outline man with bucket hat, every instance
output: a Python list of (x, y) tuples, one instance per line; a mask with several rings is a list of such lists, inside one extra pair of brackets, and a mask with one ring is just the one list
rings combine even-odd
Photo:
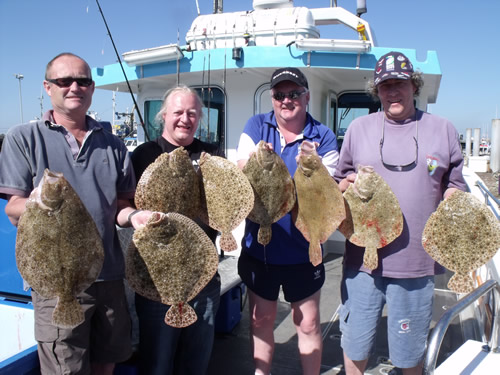
[(422, 73), (414, 71), (412, 62), (403, 54), (394, 51), (381, 56), (375, 66), (373, 80), (369, 83), (368, 92), (381, 101), (383, 111), (355, 119), (349, 126), (345, 136), (335, 176), (343, 192), (355, 180), (358, 165), (370, 165), (387, 182), (398, 199), (404, 218), (403, 231), (398, 238), (378, 251), (378, 266), (372, 270), (363, 267), (364, 249), (346, 241), (343, 276), (341, 287), (342, 304), (340, 312), (341, 345), (343, 349), (346, 375), (363, 374), (374, 346), (376, 329), (385, 304), (388, 308), (387, 322), (390, 359), (393, 365), (402, 369), (404, 375), (421, 374), (427, 338), (432, 315), (432, 305), (434, 289), (434, 275), (443, 273), (444, 269), (427, 254), (421, 244), (422, 232), (427, 220), (443, 198), (449, 197), (456, 189), (467, 190), (462, 174), (463, 159), (457, 131), (449, 121), (416, 108), (414, 102), (423, 84)]

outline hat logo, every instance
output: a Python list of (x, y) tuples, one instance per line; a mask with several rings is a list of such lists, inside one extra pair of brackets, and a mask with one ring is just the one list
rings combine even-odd
[(388, 56), (386, 59), (386, 71), (393, 71), (395, 69), (394, 62), (394, 56)]
[(276, 79), (281, 76), (287, 74), (285, 75), (290, 75), (298, 79), (299, 79), (298, 75), (292, 72), (288, 71), (284, 70), (286, 71), (281, 72), (272, 78), (274, 79), (272, 80)]

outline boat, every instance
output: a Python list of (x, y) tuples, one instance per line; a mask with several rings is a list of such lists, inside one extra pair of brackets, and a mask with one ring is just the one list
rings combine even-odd
[[(223, 147), (229, 160), (236, 161), (236, 148), (246, 120), (255, 114), (271, 111), (269, 82), (272, 71), (286, 66), (299, 68), (308, 78), (311, 98), (308, 109), (312, 116), (332, 129), (341, 145), (346, 130), (353, 119), (380, 110), (380, 104), (366, 94), (365, 88), (378, 58), (395, 48), (377, 44), (372, 27), (362, 16), (366, 11), (365, 3), (359, 0), (356, 15), (337, 5), (323, 8), (294, 7), (293, 0), (253, 0), (253, 9), (235, 12), (200, 15), (194, 19), (182, 45), (176, 43), (125, 52), (122, 56), (125, 61), (91, 69), (97, 89), (126, 92), (130, 84), (145, 123), (137, 128), (137, 144), (156, 138), (161, 134), (161, 127), (153, 121), (160, 108), (163, 95), (167, 89), (180, 83), (195, 88), (204, 102), (204, 117), (197, 134), (198, 138)], [(477, 272), (479, 298), (458, 295), (446, 289), (447, 275), (437, 278), (432, 326), (449, 332), (434, 340), (431, 336), (425, 371), (429, 374), (438, 373), (448, 358), (463, 349), (475, 355), (465, 366), (474, 366), (477, 347), (486, 345), (495, 350), (499, 332), (495, 317), (500, 310), (497, 304), (500, 278), (500, 258), (499, 254)], [(215, 327), (218, 333), (208, 375), (219, 373), (221, 368), (227, 373), (254, 374), (248, 339), (248, 314), (243, 309), (246, 294), (236, 271), (237, 252), (221, 254), (222, 298), (221, 308), (226, 315), (221, 327)], [(336, 231), (324, 245), (327, 279), (322, 296), (321, 311), (324, 346), (322, 373), (337, 374), (343, 371), (337, 311), (340, 301), (341, 262), (345, 238)], [(292, 375), (302, 373), (296, 351), (297, 340), (287, 303), (280, 303), (275, 335), (277, 342), (272, 373)], [(397, 48), (414, 63), (414, 67), (422, 72), (425, 84), (416, 102), (418, 108), (424, 110), (437, 100), (442, 74), (437, 52), (429, 50), (423, 60), (418, 59), (414, 49)], [(368, 363), (367, 374), (397, 373), (389, 360), (382, 324), (375, 353)], [(485, 200), (480, 178), (467, 167), (464, 172), (470, 191)], [(15, 265), (13, 259), (14, 243), (2, 243), (2, 257), (9, 257), (8, 261), (1, 260), (1, 267), (13, 272)], [(29, 296), (20, 292), (22, 283), (19, 275), (8, 277), (17, 283), (10, 295), (23, 297), (29, 310)], [(125, 246), (131, 235), (130, 230), (120, 230), (120, 237)], [(23, 351), (8, 359), (11, 365), (28, 355)], [(453, 314), (452, 324), (440, 323), (450, 310)], [(489, 205), (498, 213), (498, 203), (488, 196)], [(244, 229), (242, 224), (233, 234), (241, 237)], [(500, 368), (500, 354), (494, 359), (496, 368)], [(346, 30), (339, 38), (335, 32), (340, 27)], [(15, 236), (15, 230), (11, 225), (9, 237)], [(463, 298), (467, 299), (467, 306), (462, 308)], [(486, 334), (491, 325), (496, 331)], [(492, 311), (486, 320), (484, 311)], [(122, 365), (134, 368), (134, 363)], [(34, 347), (25, 349), (32, 354)], [(472, 341), (473, 346), (463, 346)]]

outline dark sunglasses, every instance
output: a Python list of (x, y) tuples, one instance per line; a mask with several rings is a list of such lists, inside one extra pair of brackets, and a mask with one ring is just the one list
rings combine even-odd
[(287, 94), (286, 94), (282, 92), (277, 92), (272, 95), (273, 98), (278, 101), (282, 101), (287, 97), (291, 100), (295, 100), (302, 96), (303, 94), (307, 93), (307, 90), (303, 90), (305, 91), (292, 91)]
[(383, 151), (385, 127), (385, 118), (384, 116), (382, 132), (382, 137), (380, 141), (380, 156), (383, 166), (387, 169), (392, 171), (399, 172), (409, 171), (413, 169), (417, 166), (418, 156), (418, 118), (416, 121), (416, 134), (413, 138), (415, 142), (415, 160), (410, 163), (402, 165), (395, 165), (389, 164), (384, 162), (383, 157)]
[(79, 87), (88, 87), (92, 84), (93, 80), (90, 78), (81, 78), (68, 77), (64, 78), (46, 79), (47, 81), (56, 85), (60, 87), (66, 88), (71, 86), (75, 81)]

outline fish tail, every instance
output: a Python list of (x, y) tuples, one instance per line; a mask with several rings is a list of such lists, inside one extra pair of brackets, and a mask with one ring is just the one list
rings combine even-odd
[(310, 261), (314, 267), (322, 263), (322, 253), (320, 243), (319, 241), (313, 241), (315, 242), (310, 242), (309, 251), (309, 255)]
[(196, 312), (194, 310), (188, 303), (183, 303), (183, 302), (171, 306), (167, 312), (165, 316), (165, 323), (175, 328), (183, 328), (188, 326), (196, 322), (197, 318)]
[(68, 300), (63, 301), (59, 298), (54, 309), (52, 316), (52, 324), (62, 328), (73, 328), (75, 327), (84, 321), (84, 316), (83, 311), (79, 303), (76, 299)]
[(363, 259), (363, 263), (364, 267), (369, 268), (367, 269), (373, 270), (377, 268), (378, 266), (378, 257), (377, 248), (375, 247), (366, 247), (365, 250)]
[(223, 233), (221, 234), (220, 243), (221, 250), (229, 252), (237, 249), (238, 247), (237, 243), (234, 237), (231, 232), (227, 232), (229, 233)]
[(473, 283), (472, 278), (467, 275), (463, 275), (456, 273), (450, 278), (450, 279), (447, 285), (449, 289), (457, 293), (468, 293), (475, 289)]
[(264, 246), (268, 244), (270, 242), (272, 234), (271, 226), (263, 226), (261, 225), (258, 232), (258, 243), (259, 243)]

